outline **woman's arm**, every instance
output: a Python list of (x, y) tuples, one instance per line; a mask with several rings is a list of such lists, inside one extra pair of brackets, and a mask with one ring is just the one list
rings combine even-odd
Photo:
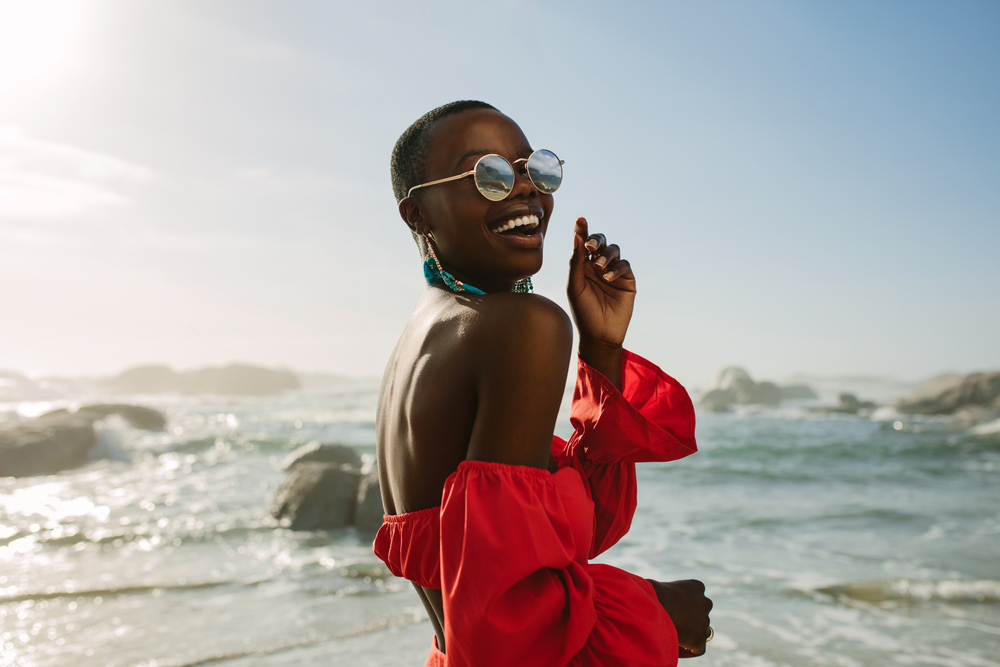
[(539, 295), (491, 295), (490, 309), (477, 326), (475, 345), (479, 351), (475, 377), (477, 397), (477, 412), (466, 459), (473, 460), (548, 468), (553, 432), (566, 380), (571, 355), (572, 331), (569, 319), (558, 305)]

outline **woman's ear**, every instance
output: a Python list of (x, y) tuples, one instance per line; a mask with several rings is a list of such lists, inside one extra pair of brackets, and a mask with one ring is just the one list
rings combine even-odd
[(424, 218), (419, 202), (415, 198), (407, 197), (400, 201), (398, 207), (400, 215), (412, 233), (419, 236), (425, 235), (430, 231), (428, 222)]

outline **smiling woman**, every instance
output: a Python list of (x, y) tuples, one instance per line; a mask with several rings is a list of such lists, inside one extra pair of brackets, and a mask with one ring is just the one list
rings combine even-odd
[(684, 388), (654, 365), (622, 348), (636, 292), (630, 264), (599, 234), (589, 234), (585, 219), (576, 221), (568, 292), (580, 339), (578, 375), (571, 417), (577, 430), (568, 442), (552, 436), (569, 365), (573, 333), (568, 316), (552, 301), (526, 291), (525, 282), (540, 269), (555, 193), (562, 181), (562, 162), (549, 150), (533, 150), (517, 123), (483, 102), (456, 102), (432, 111), (413, 124), (398, 141), (392, 159), (393, 182), (401, 217), (422, 249), (427, 286), (390, 359), (383, 378), (376, 420), (378, 464), (385, 517), (373, 548), (394, 573), (413, 582), (437, 633), (429, 665), (666, 665), (705, 652), (710, 604), (700, 581), (652, 582), (610, 566), (588, 563), (627, 533), (636, 505), (635, 462), (676, 460), (695, 452), (693, 407)]

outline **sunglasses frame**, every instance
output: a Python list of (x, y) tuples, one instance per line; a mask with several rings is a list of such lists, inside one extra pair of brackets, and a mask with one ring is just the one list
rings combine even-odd
[[(520, 163), (525, 163), (525, 174), (528, 180), (537, 191), (542, 192), (531, 178), (530, 173), (527, 169), (527, 162), (537, 153), (544, 151), (549, 153), (557, 159), (561, 167), (566, 162), (560, 159), (555, 153), (547, 149), (539, 149), (532, 152), (528, 158), (520, 158), (512, 162), (500, 155), (493, 153), (481, 156), (471, 170), (458, 175), (444, 178), (411, 187), (406, 194), (409, 198), (415, 190), (435, 185), (465, 178), (471, 176), (475, 176), (479, 163), (486, 158), (491, 157), (498, 157), (506, 162), (511, 167), (516, 179), (517, 171), (517, 165)], [(480, 188), (477, 181), (477, 190), (487, 199), (491, 201), (502, 201), (508, 197), (513, 190), (513, 186), (502, 199), (493, 200), (486, 196)], [(553, 192), (557, 191), (558, 187)]]

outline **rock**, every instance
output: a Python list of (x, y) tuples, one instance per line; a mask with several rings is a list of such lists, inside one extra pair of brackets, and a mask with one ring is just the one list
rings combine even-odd
[(12, 424), (0, 424), (0, 476), (12, 476), (17, 477), (50, 474), (79, 466), (86, 462), (88, 452), (95, 443), (96, 436), (91, 419), (62, 410), (50, 413), (38, 418)]
[(770, 405), (776, 405), (780, 403), (780, 392), (778, 387), (773, 383), (765, 381), (757, 384), (740, 386), (736, 391), (736, 402), (740, 404), (749, 405), (757, 404)]
[(206, 393), (226, 395), (267, 395), (300, 388), (299, 380), (292, 372), (276, 370), (246, 365), (233, 364), (222, 368), (207, 368), (184, 374), (183, 390), (187, 393)]
[(713, 389), (705, 393), (700, 400), (700, 405), (714, 412), (724, 412), (729, 410), (731, 405), (735, 402), (735, 392), (729, 390)]
[(819, 397), (812, 388), (806, 385), (791, 385), (779, 387), (780, 397), (783, 400), (792, 400), (815, 399)]
[(161, 393), (182, 391), (182, 376), (171, 368), (161, 365), (136, 366), (126, 370), (113, 378), (106, 379), (101, 383), (116, 391), (124, 393)]
[(370, 531), (375, 531), (382, 525), (383, 521), (384, 510), (380, 490), (377, 467), (362, 477), (359, 486), (354, 521), (355, 525), (361, 530)]
[(318, 530), (345, 527), (353, 522), (362, 473), (351, 465), (314, 462), (304, 462), (294, 465), (290, 470), (288, 476), (276, 493), (270, 504), (269, 512), (278, 519), (289, 519), (292, 530)]
[(92, 422), (114, 414), (120, 415), (134, 427), (149, 430), (160, 430), (166, 426), (166, 418), (157, 411), (146, 407), (122, 404), (97, 404), (84, 407), (74, 413), (61, 409), (46, 413), (36, 419), (0, 424), (0, 476), (24, 476), (50, 474), (77, 467), (92, 459), (105, 456), (105, 452), (98, 452), (98, 456), (93, 456), (92, 449), (98, 441)]
[(838, 397), (838, 406), (823, 406), (808, 408), (815, 413), (857, 414), (863, 410), (870, 410), (877, 407), (875, 403), (870, 401), (860, 401), (854, 394), (848, 393), (841, 393)]
[(952, 375), (935, 378), (920, 386), (910, 396), (896, 403), (896, 409), (905, 414), (917, 414), (936, 415), (953, 414), (959, 411), (977, 406), (1000, 411), (1000, 371), (971, 373), (963, 376)]
[(119, 415), (134, 428), (146, 430), (163, 430), (166, 425), (166, 419), (164, 415), (155, 409), (141, 406), (122, 404), (94, 404), (81, 407), (76, 414), (93, 419), (102, 419), (113, 414)]
[(220, 368), (210, 367), (183, 373), (179, 373), (166, 366), (158, 365), (141, 366), (128, 369), (117, 376), (103, 380), (102, 384), (116, 391), (126, 393), (152, 393), (179, 392), (191, 394), (248, 395), (267, 395), (300, 388), (301, 384), (295, 374), (289, 371), (272, 369), (242, 364), (233, 364)]
[(727, 367), (721, 371), (714, 386), (715, 388), (723, 390), (736, 390), (747, 387), (751, 387), (756, 384), (747, 371), (739, 367)]
[(753, 380), (747, 371), (738, 367), (728, 367), (721, 372), (712, 388), (701, 397), (700, 405), (712, 411), (719, 412), (729, 410), (732, 404), (751, 405), (776, 405), (786, 398), (816, 398), (816, 394), (808, 387), (804, 385), (782, 388), (771, 382), (766, 381), (758, 383)]
[(876, 407), (875, 403), (871, 401), (860, 401), (854, 394), (848, 393), (841, 393), (838, 397), (839, 404), (837, 410), (843, 413), (857, 414), (860, 410), (870, 410)]
[(299, 463), (312, 462), (317, 462), (337, 464), (346, 464), (354, 468), (361, 469), (363, 464), (362, 458), (353, 447), (340, 444), (323, 444), (318, 441), (313, 441), (297, 449), (288, 456), (282, 466), (283, 469), (288, 470)]

